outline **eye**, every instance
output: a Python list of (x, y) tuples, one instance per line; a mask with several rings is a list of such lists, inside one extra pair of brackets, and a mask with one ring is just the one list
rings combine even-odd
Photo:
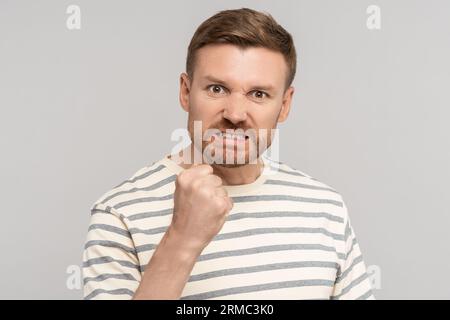
[(220, 94), (224, 93), (225, 89), (220, 85), (211, 85), (209, 86), (208, 87), (208, 91), (209, 91), (214, 94)]
[(252, 92), (252, 96), (256, 98), (257, 99), (262, 99), (268, 97), (268, 94), (266, 92), (258, 90), (256, 90)]

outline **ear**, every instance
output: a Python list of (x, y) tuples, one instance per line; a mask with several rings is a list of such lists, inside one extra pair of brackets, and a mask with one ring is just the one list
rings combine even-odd
[(286, 91), (283, 97), (283, 100), (281, 109), (277, 120), (279, 123), (283, 122), (287, 119), (290, 109), (292, 99), (294, 92), (294, 87), (290, 86)]
[(180, 76), (180, 88), (179, 97), (180, 103), (183, 109), (187, 112), (189, 112), (189, 101), (190, 87), (191, 85), (189, 77), (186, 73), (182, 73)]

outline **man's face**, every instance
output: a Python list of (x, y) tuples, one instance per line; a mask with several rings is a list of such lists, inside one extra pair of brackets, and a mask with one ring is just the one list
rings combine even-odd
[[(209, 151), (213, 150), (212, 154), (222, 150), (224, 163), (228, 163), (233, 156), (233, 163), (238, 163), (237, 157), (238, 151), (245, 155), (245, 163), (249, 163), (256, 158), (270, 146), (272, 141), (271, 130), (276, 128), (278, 122), (282, 122), (287, 118), (294, 89), (293, 87), (285, 88), (288, 69), (283, 54), (265, 48), (253, 47), (244, 49), (228, 44), (216, 44), (203, 47), (197, 51), (193, 79), (189, 79), (184, 72), (180, 78), (180, 103), (189, 114), (188, 119), (188, 130), (196, 148), (202, 152), (209, 146)], [(229, 129), (240, 129), (244, 132), (249, 129), (255, 133), (256, 137), (248, 136), (243, 141), (236, 136), (231, 137), (219, 135), (211, 137), (210, 141), (197, 141), (194, 137), (194, 121), (202, 121), (202, 137), (206, 130), (215, 129), (225, 132)]]

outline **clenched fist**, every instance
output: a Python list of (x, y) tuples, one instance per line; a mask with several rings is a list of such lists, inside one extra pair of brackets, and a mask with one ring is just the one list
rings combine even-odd
[(175, 183), (176, 188), (174, 195), (174, 211), (170, 228), (179, 235), (181, 239), (191, 245), (201, 250), (203, 250), (207, 245), (221, 229), (229, 212), (233, 208), (233, 203), (222, 184), (222, 179), (213, 173), (213, 169), (209, 164), (192, 165), (192, 167), (181, 172), (178, 176)]

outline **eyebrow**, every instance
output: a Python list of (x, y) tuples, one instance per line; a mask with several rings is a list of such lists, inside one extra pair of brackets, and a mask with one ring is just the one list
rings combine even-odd
[[(254, 85), (253, 87), (252, 85), (252, 90), (256, 90), (273, 91), (271, 92), (275, 91), (275, 87), (271, 85)], [(211, 75), (206, 75), (204, 78), (205, 80), (220, 84), (228, 87), (228, 84), (224, 81), (217, 78)]]

